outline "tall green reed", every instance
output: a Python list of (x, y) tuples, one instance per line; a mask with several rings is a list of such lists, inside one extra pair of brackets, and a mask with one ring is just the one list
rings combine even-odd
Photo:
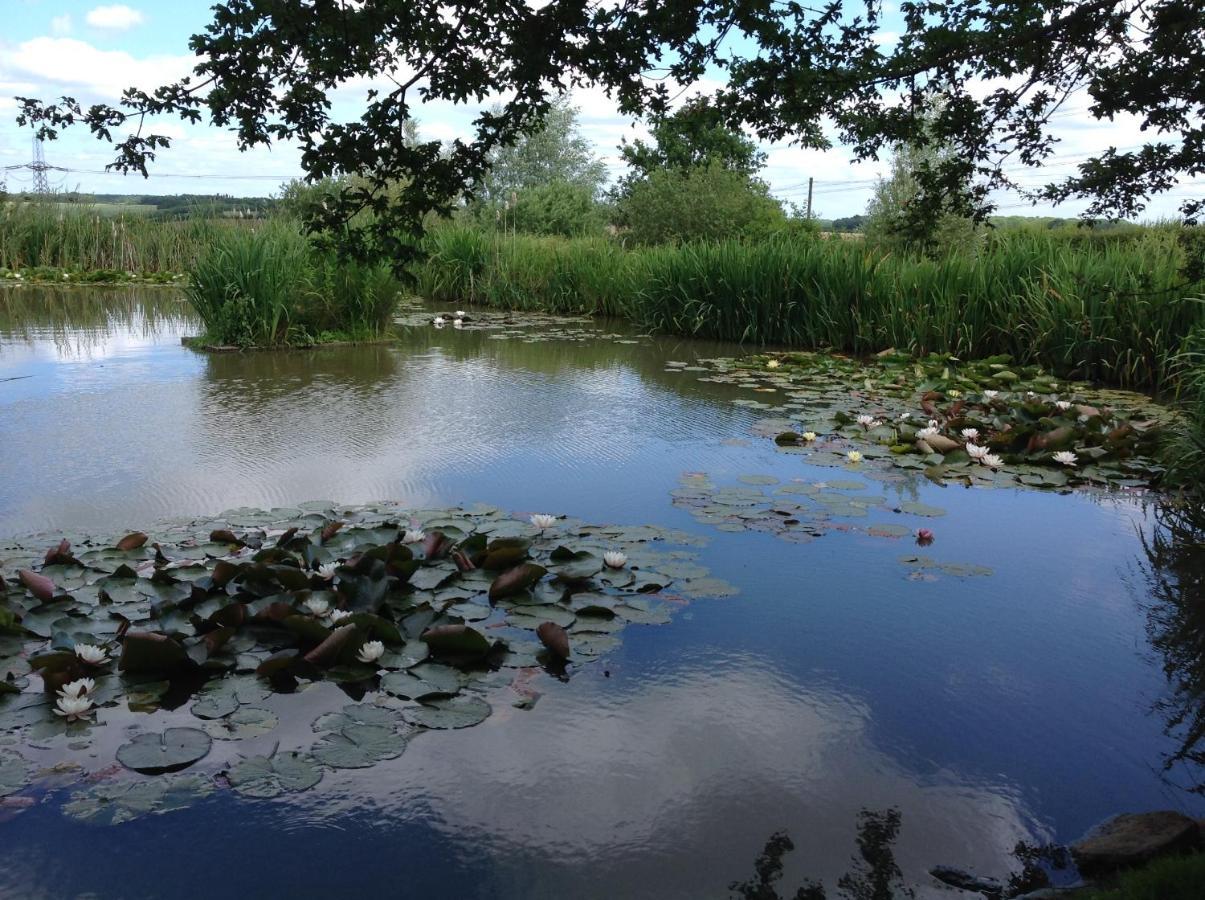
[(249, 223), (232, 220), (200, 217), (165, 221), (138, 215), (102, 215), (98, 208), (87, 205), (56, 202), (8, 202), (0, 205), (0, 266), (12, 269), (51, 267), (81, 272), (103, 270), (134, 271), (139, 273), (182, 272), (192, 264), (200, 251), (219, 235), (248, 228)]
[(1061, 374), (1156, 390), (1167, 383), (1171, 361), (1192, 329), (1205, 321), (1201, 306), (1187, 299), (1202, 286), (1184, 283), (1182, 252), (1173, 229), (1152, 229), (1123, 241), (1087, 243), (1024, 230), (994, 235), (979, 252), (933, 260), (883, 254), (857, 241), (832, 241), (792, 237), (627, 249), (605, 239), (564, 239), (498, 235), (461, 227), (434, 230), (427, 240), (428, 257), (414, 269), (420, 294), (435, 300), (553, 311), (627, 316), (651, 331), (746, 342), (869, 353), (892, 347), (917, 353), (941, 352), (967, 358), (1005, 353), (1022, 362), (1038, 362)]
[(206, 342), (242, 346), (273, 346), (310, 343), (324, 338), (363, 339), (377, 337), (387, 329), (397, 302), (398, 286), (387, 265), (337, 261), (333, 256), (315, 250), (291, 221), (281, 219), (252, 230), (229, 231), (217, 235), (190, 270), (186, 293), (195, 311), (205, 324)]

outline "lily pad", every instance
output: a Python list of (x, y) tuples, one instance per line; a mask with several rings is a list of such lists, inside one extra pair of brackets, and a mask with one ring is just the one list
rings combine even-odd
[(480, 698), (462, 695), (453, 697), (441, 697), (425, 702), (420, 705), (402, 710), (403, 717), (413, 725), (434, 729), (458, 729), (476, 725), (488, 718), (492, 711), (490, 705)]
[(210, 735), (201, 730), (187, 727), (173, 727), (159, 733), (146, 733), (138, 735), (130, 742), (120, 746), (116, 752), (117, 761), (129, 769), (146, 774), (159, 774), (181, 770), (193, 764), (208, 754), (212, 744)]
[(222, 718), (208, 721), (204, 725), (204, 730), (213, 738), (219, 740), (239, 740), (263, 735), (273, 730), (278, 724), (278, 717), (270, 710), (249, 706), (243, 706)]
[(298, 751), (290, 751), (267, 756), (253, 756), (238, 761), (226, 774), (233, 789), (242, 795), (262, 799), (274, 798), (285, 793), (304, 791), (317, 785), (323, 777), (322, 770), (314, 758)]
[(404, 751), (409, 737), (386, 725), (362, 724), (352, 723), (326, 735), (313, 749), (313, 756), (320, 762), (335, 768), (367, 768), (382, 760), (398, 757)]

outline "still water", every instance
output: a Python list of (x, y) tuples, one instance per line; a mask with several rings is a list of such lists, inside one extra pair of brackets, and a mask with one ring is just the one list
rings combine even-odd
[(365, 771), (337, 770), (295, 800), (247, 801), (221, 791), (191, 808), (103, 829), (61, 816), (62, 791), (51, 790), (5, 822), (0, 892), (7, 896), (169, 897), (374, 896), (481, 897), (728, 897), (730, 882), (753, 877), (753, 861), (775, 831), (793, 838), (780, 889), (788, 897), (808, 877), (834, 888), (853, 863), (859, 811), (898, 809), (902, 820), (894, 856), (917, 896), (947, 896), (925, 872), (943, 863), (1007, 878), (1016, 842), (1068, 841), (1112, 813), (1167, 807), (1205, 816), (1205, 798), (1187, 790), (1202, 773), (1163, 764), (1178, 748), (1156, 706), (1167, 694), (1162, 655), (1147, 640), (1152, 607), (1142, 535), (1152, 527), (1150, 510), (1136, 497), (940, 487), (924, 482), (871, 488), (946, 509), (943, 518), (901, 522), (934, 528), (936, 560), (991, 566), (990, 577), (913, 580), (898, 560), (912, 545), (853, 530), (794, 545), (760, 533), (722, 533), (698, 524), (670, 497), (684, 473), (704, 473), (726, 485), (749, 473), (789, 480), (834, 477), (750, 433), (761, 413), (732, 403), (750, 392), (666, 370), (666, 362), (738, 354), (740, 348), (617, 333), (612, 325), (554, 321), (501, 331), (407, 328), (398, 343), (275, 353), (197, 354), (179, 343), (199, 327), (178, 295), (165, 291), (45, 291), (28, 287), (0, 293), (0, 535), (150, 529), (159, 519), (328, 498), (346, 504), (392, 499), (418, 507), (485, 502), (519, 513), (554, 512), (595, 522), (650, 523), (706, 535), (701, 561), (740, 591), (729, 599), (696, 601), (666, 626), (630, 626), (620, 649), (562, 683), (550, 680), (534, 710), (508, 710), (473, 728), (422, 735), (400, 757)]

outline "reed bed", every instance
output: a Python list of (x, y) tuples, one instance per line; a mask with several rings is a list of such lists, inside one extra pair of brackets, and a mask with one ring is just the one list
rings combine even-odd
[(651, 331), (768, 345), (870, 354), (891, 347), (920, 354), (939, 352), (969, 359), (1005, 353), (1022, 362), (1037, 362), (1062, 375), (1157, 391), (1167, 387), (1172, 361), (1193, 329), (1205, 323), (1205, 307), (1193, 299), (1205, 292), (1202, 283), (1187, 283), (1182, 275), (1183, 254), (1174, 229), (1153, 229), (1124, 241), (1083, 242), (1023, 230), (996, 234), (976, 253), (933, 260), (883, 254), (858, 242), (789, 238), (624, 249), (612, 240), (510, 236), (455, 226), (435, 229), (427, 238), (427, 257), (413, 269), (420, 294), (441, 302), (472, 302), (489, 306), (625, 316)]
[(388, 265), (339, 261), (314, 249), (291, 221), (276, 221), (254, 230), (231, 230), (217, 234), (191, 267), (185, 292), (206, 329), (200, 343), (252, 347), (302, 345), (331, 340), (362, 340), (378, 337), (386, 331), (397, 303), (398, 286)]
[(190, 268), (202, 250), (218, 235), (249, 228), (251, 223), (237, 220), (201, 217), (165, 221), (140, 215), (102, 215), (98, 209), (87, 205), (63, 203), (11, 202), (0, 205), (0, 268), (14, 269), (55, 268), (75, 272), (115, 271), (143, 273), (178, 273)]

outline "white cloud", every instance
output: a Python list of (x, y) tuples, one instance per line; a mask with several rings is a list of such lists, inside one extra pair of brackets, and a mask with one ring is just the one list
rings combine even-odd
[(144, 17), (141, 12), (123, 4), (96, 7), (86, 14), (86, 23), (94, 28), (117, 31), (123, 31), (144, 23)]
[(72, 31), (72, 17), (68, 14), (62, 14), (51, 19), (50, 27), (52, 34), (61, 36), (68, 34)]
[(0, 81), (32, 81), (38, 83), (42, 93), (55, 93), (67, 87), (78, 93), (81, 99), (90, 98), (116, 99), (124, 88), (133, 86), (145, 89), (152, 89), (189, 73), (197, 60), (192, 56), (155, 56), (136, 58), (125, 52), (101, 50), (83, 41), (71, 38), (38, 37), (13, 47), (0, 46)]

